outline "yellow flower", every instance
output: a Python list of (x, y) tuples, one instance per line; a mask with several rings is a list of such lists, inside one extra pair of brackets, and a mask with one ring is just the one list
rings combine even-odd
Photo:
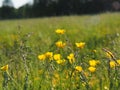
[(18, 40), (18, 36), (14, 34), (11, 35), (12, 40)]
[(45, 55), (48, 59), (52, 60), (53, 58), (53, 52), (46, 52)]
[(41, 68), (39, 71), (38, 69), (38, 74), (43, 74), (43, 70)]
[(104, 86), (104, 90), (108, 90), (110, 89), (106, 86)]
[(35, 77), (34, 80), (37, 81), (41, 79), (39, 77)]
[(55, 43), (57, 47), (62, 48), (64, 48), (66, 44), (66, 43), (61, 42), (63, 41), (59, 41)]
[(65, 60), (57, 60), (57, 62), (56, 60), (57, 64), (64, 64), (65, 62)]
[(107, 53), (106, 52), (106, 56), (109, 58), (111, 58), (111, 55)]
[(114, 56), (112, 52), (108, 51), (107, 50), (106, 55), (107, 57), (111, 59), (112, 58), (114, 58)]
[(120, 60), (117, 60), (117, 62), (120, 66)]
[(65, 30), (63, 29), (57, 29), (55, 32), (58, 34), (64, 34), (65, 32)]
[(54, 75), (54, 77), (52, 79), (52, 83), (53, 87), (55, 87), (59, 84), (60, 78), (59, 74), (55, 72)]
[(80, 66), (76, 66), (75, 69), (80, 72), (82, 71), (82, 67)]
[(1, 70), (6, 71), (8, 70), (8, 65), (4, 65), (6, 66), (1, 67)]
[(61, 59), (61, 55), (59, 54), (54, 54), (53, 58), (54, 56), (54, 60), (60, 60)]
[(95, 60), (90, 60), (89, 62), (90, 66), (96, 67), (95, 66), (100, 63), (97, 59), (97, 61)]
[(79, 42), (81, 43), (75, 43), (76, 47), (81, 48), (82, 48), (86, 45), (85, 44), (84, 42)]
[(94, 49), (93, 52), (96, 53), (98, 51)]
[(96, 70), (96, 68), (91, 66), (87, 69), (91, 72), (95, 72)]
[(70, 64), (74, 63), (75, 62), (75, 58), (73, 53), (71, 53), (71, 55), (70, 53), (68, 57), (67, 55), (67, 59), (69, 60)]
[(38, 54), (38, 59), (41, 60), (45, 60), (46, 58), (47, 57), (43, 54), (39, 55)]
[(110, 67), (113, 68), (117, 65), (116, 64), (114, 61), (110, 61)]

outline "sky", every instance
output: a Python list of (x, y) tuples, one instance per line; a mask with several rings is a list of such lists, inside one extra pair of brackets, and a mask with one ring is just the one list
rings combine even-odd
[[(27, 3), (33, 3), (33, 0), (10, 0), (12, 1), (15, 8), (18, 8), (26, 4)], [(5, 0), (0, 0), (0, 8), (2, 6), (2, 2)]]

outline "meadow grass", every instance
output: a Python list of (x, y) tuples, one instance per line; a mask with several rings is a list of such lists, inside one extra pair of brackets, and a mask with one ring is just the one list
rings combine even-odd
[[(30, 19), (10, 20), (6, 20), (0, 21), (0, 66), (2, 67), (0, 73), (0, 90), (120, 90), (120, 68), (119, 64), (120, 64), (119, 58), (120, 52), (120, 35), (119, 37), (120, 31), (120, 13), (102, 13), (104, 14), (88, 15), (78, 16), (76, 15), (72, 16), (50, 17)], [(65, 33), (60, 34), (55, 32), (58, 29), (65, 31)], [(56, 42), (59, 42), (62, 41), (62, 44), (56, 44)], [(55, 59), (55, 54), (58, 59)], [(56, 55), (59, 53), (60, 57)], [(78, 43), (78, 46), (75, 44)], [(7, 66), (4, 65), (9, 65)]]

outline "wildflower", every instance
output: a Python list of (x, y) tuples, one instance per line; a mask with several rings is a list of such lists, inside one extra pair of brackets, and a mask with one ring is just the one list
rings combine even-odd
[(73, 53), (69, 54), (69, 56), (67, 56), (68, 59), (70, 63), (71, 64), (75, 62), (75, 58)]
[(94, 49), (93, 52), (96, 53), (98, 51)]
[(87, 69), (91, 72), (95, 72), (96, 70), (96, 68), (91, 66)]
[(94, 60), (90, 60), (89, 62), (90, 66), (96, 67), (95, 66), (99, 63), (101, 62)]
[(1, 70), (6, 71), (8, 71), (8, 65), (4, 65), (6, 66), (1, 67)]
[(11, 38), (14, 40), (18, 40), (18, 36), (13, 34), (12, 33)]
[(117, 60), (117, 62), (120, 66), (120, 60)]
[(84, 86), (86, 86), (86, 82), (82, 82), (82, 86), (86, 87)]
[(59, 82), (60, 78), (59, 74), (55, 72), (54, 75), (54, 77), (52, 79), (52, 83), (53, 87), (56, 87)]
[(38, 69), (38, 74), (42, 74), (43, 72), (43, 70), (41, 68), (39, 71)]
[(76, 47), (81, 48), (82, 48), (86, 45), (85, 44), (84, 42), (79, 42), (81, 43), (75, 43)]
[(106, 56), (109, 58), (111, 58), (111, 55), (110, 54), (106, 52)]
[(53, 77), (52, 82), (53, 87), (56, 87), (59, 81), (59, 79), (58, 81), (55, 77), (54, 79)]
[(66, 44), (66, 43), (61, 42), (63, 41), (59, 41), (55, 43), (57, 47), (62, 48), (64, 48)]
[(62, 64), (66, 61), (64, 60), (57, 60), (57, 62), (56, 60), (57, 64)]
[(38, 59), (41, 60), (45, 60), (46, 58), (47, 57), (43, 54), (39, 55), (38, 54)]
[(57, 29), (55, 32), (58, 34), (64, 34), (65, 32), (65, 30), (63, 29)]
[(41, 78), (38, 77), (35, 77), (34, 80), (37, 81)]
[(111, 59), (111, 58), (114, 59), (114, 57), (113, 53), (108, 50), (103, 48), (103, 49), (106, 53), (106, 56)]
[(54, 54), (53, 58), (54, 56), (54, 60), (60, 60), (61, 59), (61, 55), (59, 54)]
[(117, 64), (113, 61), (109, 61), (111, 62), (109, 63), (111, 68), (114, 68), (116, 65)]
[(104, 86), (104, 88), (105, 90), (109, 90), (110, 89), (106, 86)]
[(53, 52), (47, 52), (46, 51), (45, 56), (51, 60), (53, 59)]
[(75, 69), (80, 72), (82, 71), (82, 67), (80, 66), (76, 66)]

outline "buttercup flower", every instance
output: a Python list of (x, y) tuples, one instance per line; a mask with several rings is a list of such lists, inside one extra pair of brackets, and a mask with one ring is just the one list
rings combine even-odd
[(79, 42), (81, 43), (75, 43), (76, 47), (81, 48), (82, 48), (86, 45), (85, 44), (84, 42)]
[(75, 69), (80, 72), (82, 71), (82, 67), (80, 66), (76, 66)]
[(66, 43), (61, 42), (63, 41), (59, 41), (55, 43), (57, 47), (62, 48), (64, 48), (66, 44)]
[(53, 59), (53, 52), (47, 52), (46, 51), (45, 56), (51, 60)]
[(114, 56), (112, 52), (108, 51), (107, 50), (106, 55), (107, 57), (111, 59), (112, 58), (114, 58)]
[(1, 70), (6, 71), (8, 70), (8, 65), (4, 65), (6, 66), (1, 67)]
[(67, 55), (67, 59), (69, 60), (70, 64), (74, 63), (75, 62), (75, 58), (73, 53), (71, 53), (71, 55), (70, 53), (68, 57)]
[(89, 71), (93, 73), (94, 72), (96, 71), (96, 68), (91, 66), (91, 67), (88, 68)]
[(65, 63), (65, 60), (57, 60), (57, 62), (56, 60), (57, 64), (61, 64)]
[(120, 66), (120, 60), (117, 60), (117, 62)]
[(96, 67), (95, 66), (100, 63), (98, 60), (90, 60), (89, 62), (90, 66)]
[(65, 32), (65, 30), (63, 29), (57, 29), (55, 32), (58, 34), (64, 34)]
[(93, 52), (96, 53), (98, 51), (94, 49)]
[(117, 64), (113, 61), (109, 61), (111, 62), (109, 63), (111, 68), (114, 68), (116, 65)]
[(60, 60), (61, 59), (61, 55), (59, 54), (54, 54), (53, 58), (54, 56), (54, 60)]
[(38, 59), (41, 60), (45, 60), (46, 58), (47, 57), (43, 54), (39, 55), (38, 54)]
[(56, 87), (57, 84), (59, 84), (60, 76), (56, 71), (54, 74), (54, 77), (52, 79), (52, 83), (53, 87)]

